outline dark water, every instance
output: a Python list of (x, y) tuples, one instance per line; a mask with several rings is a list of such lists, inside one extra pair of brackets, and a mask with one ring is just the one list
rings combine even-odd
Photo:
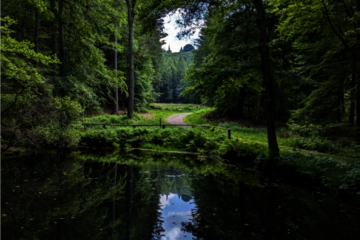
[(360, 239), (360, 205), (328, 195), (311, 186), (304, 187), (299, 184), (288, 184), (284, 181), (279, 183), (277, 187), (262, 182), (254, 173), (237, 170), (211, 159), (202, 159), (196, 156), (135, 153), (77, 153), (41, 154), (19, 157), (2, 157), (2, 202), (1, 233), (2, 239), (168, 239), (228, 239)]

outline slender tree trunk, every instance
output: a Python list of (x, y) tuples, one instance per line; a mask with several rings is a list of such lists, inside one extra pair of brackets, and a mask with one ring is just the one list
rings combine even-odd
[[(118, 114), (119, 110), (118, 104), (119, 106), (118, 91), (118, 84), (116, 80), (115, 85), (115, 94), (114, 92), (115, 98), (115, 104), (114, 108), (115, 114)], [(114, 68), (116, 72), (118, 68), (117, 67), (117, 61), (118, 63), (117, 56), (117, 50), (115, 50), (114, 53)], [(115, 43), (117, 43), (117, 36), (115, 36), (114, 39)], [(115, 26), (116, 28), (116, 23)]]
[(344, 80), (340, 80), (338, 91), (338, 104), (337, 115), (337, 119), (338, 123), (340, 123), (342, 122), (342, 118), (344, 111), (343, 107), (344, 105)]
[(354, 124), (355, 110), (354, 94), (355, 90), (356, 74), (356, 68), (357, 67), (353, 66), (351, 79), (350, 82), (350, 101), (349, 118), (349, 122), (350, 124)]
[(349, 122), (350, 124), (354, 124), (355, 110), (355, 105), (354, 101), (351, 101), (350, 105), (349, 116)]
[(63, 13), (63, 0), (59, 0), (59, 59), (61, 63), (60, 66), (60, 77), (64, 77), (65, 75), (65, 65), (64, 48), (64, 39), (63, 32), (64, 34)]
[(126, 202), (127, 212), (126, 227), (125, 238), (126, 240), (130, 240), (131, 238), (131, 232), (132, 220), (131, 222), (132, 216), (132, 205), (133, 185), (133, 170), (132, 166), (127, 166), (127, 171), (126, 190)]
[(244, 117), (244, 109), (245, 99), (246, 91), (245, 87), (241, 87), (240, 90), (240, 94), (238, 103), (238, 107), (236, 108), (238, 108), (237, 117), (240, 119)]
[[(39, 16), (39, 12), (37, 8), (35, 11), (35, 22), (34, 41), (35, 47), (34, 51), (38, 53), (39, 51), (39, 27), (40, 23)], [(39, 62), (37, 60), (36, 64), (36, 68), (40, 67), (39, 66)]]
[[(258, 92), (257, 94), (255, 106), (254, 117), (255, 122), (258, 122), (259, 116), (260, 107), (261, 101), (261, 92)], [(259, 84), (260, 87), (262, 87), (262, 80)]]
[(133, 54), (133, 50), (134, 20), (134, 15), (135, 17), (134, 10), (136, 2), (137, 1), (134, 1), (126, 0), (126, 2), (128, 13), (128, 17), (129, 37), (129, 82), (128, 86), (129, 90), (129, 95), (128, 112), (128, 116), (131, 120), (133, 118), (134, 108), (134, 75)]
[(269, 49), (267, 43), (267, 35), (266, 24), (265, 13), (263, 5), (262, 0), (254, 0), (255, 2), (256, 10), (258, 14), (258, 23), (260, 34), (260, 45), (259, 49), (261, 57), (262, 63), (262, 68), (263, 76), (265, 87), (266, 96), (264, 100), (266, 103), (267, 127), (268, 146), (271, 154), (275, 155), (279, 155), (279, 150), (276, 135), (274, 119), (273, 104), (273, 90), (272, 75), (270, 67)]
[[(57, 45), (56, 28), (56, 21), (57, 13), (55, 7), (56, 3), (55, 0), (51, 0), (51, 9), (54, 16), (54, 18), (52, 22), (51, 31), (51, 41), (52, 55), (56, 55), (57, 53)], [(52, 66), (54, 66), (54, 75), (56, 76), (57, 63), (56, 65), (56, 63)]]
[[(360, 30), (357, 30), (356, 39), (356, 69), (357, 73), (356, 84), (357, 93), (356, 94), (356, 125), (359, 126), (360, 126), (360, 31), (359, 33)], [(356, 10), (357, 14), (356, 15), (360, 14), (360, 0), (357, 0), (356, 3)], [(360, 21), (359, 17), (357, 17), (356, 24), (357, 29), (360, 29)]]
[(127, 107), (126, 101), (127, 103), (127, 98), (125, 93), (124, 92), (121, 96), (122, 100), (122, 110), (123, 108), (126, 112), (126, 105)]

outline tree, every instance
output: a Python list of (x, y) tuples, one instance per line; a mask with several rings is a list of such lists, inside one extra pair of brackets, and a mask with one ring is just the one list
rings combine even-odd
[[(2, 14), (5, 19), (11, 19), (12, 23), (6, 27), (12, 34), (3, 38), (5, 46), (15, 44), (9, 51), (2, 45), (3, 64), (2, 79), (2, 109), (5, 110), (2, 120), (3, 126), (3, 136), (6, 140), (15, 139), (24, 143), (36, 145), (48, 143), (52, 143), (76, 139), (75, 134), (67, 127), (69, 123), (79, 118), (82, 111), (100, 111), (108, 102), (113, 100), (113, 89), (116, 84), (123, 93), (126, 89), (126, 85), (121, 71), (114, 71), (111, 63), (113, 58), (107, 55), (108, 49), (122, 52), (122, 47), (110, 40), (112, 36), (119, 35), (119, 29), (114, 29), (114, 15), (119, 16), (116, 20), (120, 30), (124, 23), (123, 5), (113, 5), (113, 0), (101, 1), (38, 1), (16, 0), (16, 8), (11, 7), (14, 1), (3, 0), (2, 5)], [(12, 66), (19, 66), (23, 73), (14, 75), (7, 71), (15, 68), (6, 66), (6, 58), (10, 61)], [(14, 77), (24, 80), (24, 84), (28, 85), (31, 81), (31, 87), (22, 88), (21, 84), (15, 85)], [(16, 49), (19, 53), (11, 52)], [(63, 146), (62, 142), (59, 146)]]
[(268, 38), (267, 34), (266, 23), (265, 12), (262, 0), (255, 0), (255, 4), (258, 15), (258, 21), (260, 36), (260, 42), (259, 51), (261, 56), (263, 77), (265, 84), (266, 99), (265, 100), (267, 104), (266, 108), (267, 116), (267, 128), (268, 144), (270, 152), (275, 155), (279, 155), (279, 150), (276, 137), (275, 126), (274, 122), (273, 99), (273, 89), (272, 73), (270, 67), (270, 59), (268, 45)]
[(133, 49), (134, 29), (135, 9), (136, 5), (136, 0), (126, 0), (127, 11), (127, 15), (129, 32), (129, 81), (128, 85), (129, 93), (128, 114), (128, 116), (131, 120), (133, 118), (134, 106), (134, 69), (133, 60), (134, 62), (133, 53)]

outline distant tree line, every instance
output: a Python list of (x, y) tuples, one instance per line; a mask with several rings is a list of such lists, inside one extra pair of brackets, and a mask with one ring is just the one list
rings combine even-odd
[(183, 96), (182, 93), (186, 86), (185, 78), (186, 70), (193, 60), (193, 51), (195, 48), (190, 44), (183, 46), (178, 53), (172, 53), (170, 47), (168, 51), (164, 51), (162, 54), (162, 60), (160, 64), (160, 69), (161, 79), (156, 86), (156, 91), (161, 95), (157, 98), (157, 102), (164, 103), (200, 103), (199, 97), (189, 96)]

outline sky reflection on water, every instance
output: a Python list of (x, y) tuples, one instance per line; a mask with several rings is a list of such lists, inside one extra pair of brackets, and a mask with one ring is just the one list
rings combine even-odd
[(196, 206), (192, 200), (192, 197), (186, 195), (182, 195), (170, 193), (169, 195), (160, 195), (160, 206), (162, 210), (161, 216), (164, 221), (161, 226), (165, 229), (164, 236), (160, 240), (170, 240), (189, 239), (193, 239), (193, 235), (190, 233), (181, 231), (181, 222), (187, 222), (191, 221), (190, 218), (191, 214), (191, 210), (196, 208)]

